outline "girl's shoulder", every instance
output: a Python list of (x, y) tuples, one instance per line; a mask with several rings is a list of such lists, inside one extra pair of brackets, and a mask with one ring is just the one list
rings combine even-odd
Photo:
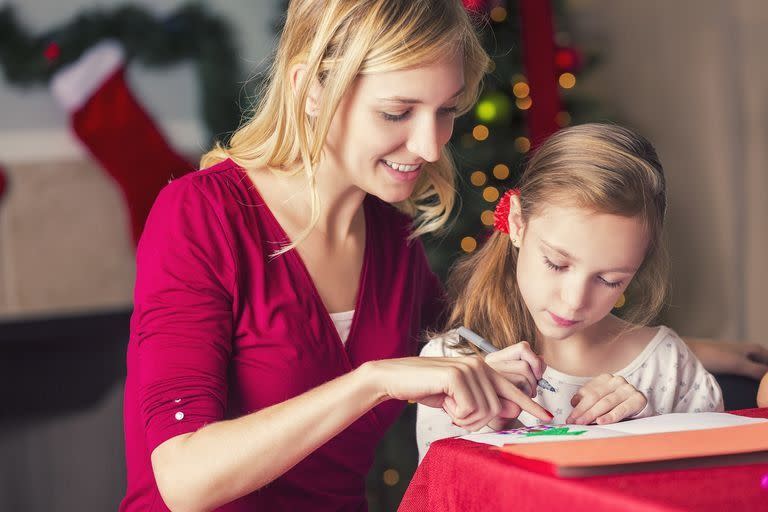
[(675, 331), (664, 325), (652, 327), (643, 327), (630, 332), (627, 336), (632, 337), (626, 341), (635, 346), (639, 353), (635, 359), (618, 373), (626, 375), (638, 370), (653, 366), (654, 361), (660, 362), (686, 360), (689, 356), (690, 352), (686, 344)]
[(452, 330), (430, 339), (422, 349), (420, 353), (420, 357), (456, 357), (464, 355), (464, 354), (454, 347), (459, 340), (459, 336), (456, 330)]

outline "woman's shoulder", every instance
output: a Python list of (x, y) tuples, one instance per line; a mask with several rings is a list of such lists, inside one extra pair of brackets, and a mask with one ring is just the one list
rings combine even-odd
[(191, 172), (181, 177), (171, 180), (160, 192), (155, 200), (146, 223), (142, 239), (154, 239), (180, 236), (185, 239), (204, 240), (218, 243), (224, 240), (231, 246), (237, 230), (236, 221), (240, 216), (238, 210), (249, 201), (247, 184), (241, 182), (248, 177), (234, 162), (227, 160), (208, 168)]
[(248, 178), (244, 170), (232, 161), (227, 159), (209, 167), (191, 172), (178, 178), (172, 178), (161, 192), (161, 196), (181, 196), (194, 195), (206, 197), (210, 200), (220, 199), (222, 195), (232, 195), (233, 191), (246, 187)]

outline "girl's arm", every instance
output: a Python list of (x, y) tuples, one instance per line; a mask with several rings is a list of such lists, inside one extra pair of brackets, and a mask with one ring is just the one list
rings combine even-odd
[(667, 380), (667, 396), (666, 403), (671, 403), (671, 407), (661, 412), (708, 412), (713, 411), (720, 412), (724, 410), (724, 404), (721, 390), (715, 378), (705, 367), (691, 348), (678, 337), (672, 344), (672, 352), (668, 357), (670, 361), (676, 361), (674, 373), (671, 380)]
[(757, 396), (757, 403), (758, 407), (768, 407), (768, 373), (762, 379), (760, 385)]
[[(418, 461), (420, 464), (432, 443), (437, 440), (469, 434), (469, 431), (453, 424), (450, 417), (446, 412), (439, 408), (430, 407), (420, 404), (417, 407), (416, 432), (416, 438), (418, 450)], [(486, 427), (480, 431), (491, 431), (490, 427)]]
[(178, 435), (160, 444), (152, 453), (152, 464), (159, 490), (171, 510), (211, 510), (260, 488), (281, 475), (376, 405), (387, 399), (408, 399), (434, 406), (443, 404), (455, 423), (469, 430), (477, 430), (499, 415), (516, 416), (522, 409), (546, 421), (551, 417), (521, 391), (476, 357), (461, 358), (410, 358), (369, 362), (347, 374), (287, 401), (237, 419), (216, 422), (192, 433)]
[(685, 337), (684, 341), (708, 371), (717, 374), (730, 374), (744, 376), (759, 380), (768, 372), (768, 348), (759, 344), (741, 342)]

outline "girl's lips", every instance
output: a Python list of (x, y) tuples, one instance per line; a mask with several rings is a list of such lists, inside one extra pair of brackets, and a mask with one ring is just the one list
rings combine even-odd
[(561, 327), (569, 327), (574, 325), (579, 322), (576, 320), (569, 320), (561, 317), (551, 312), (548, 312), (552, 319), (555, 324)]

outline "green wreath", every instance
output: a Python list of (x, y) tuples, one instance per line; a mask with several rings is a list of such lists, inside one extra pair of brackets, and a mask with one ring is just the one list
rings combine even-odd
[(123, 6), (112, 10), (96, 9), (83, 12), (68, 24), (57, 27), (42, 35), (32, 36), (19, 25), (10, 6), (0, 7), (0, 65), (8, 82), (16, 86), (27, 87), (39, 84), (46, 85), (57, 70), (79, 58), (82, 53), (100, 41), (109, 38), (118, 40), (124, 46), (127, 60), (136, 59), (149, 67), (165, 67), (185, 59), (194, 59), (200, 85), (202, 118), (211, 136), (222, 138), (236, 128), (240, 118), (239, 95), (241, 77), (237, 55), (229, 27), (225, 21), (209, 13), (201, 5), (189, 4), (181, 7), (162, 20), (143, 9), (133, 6)]

